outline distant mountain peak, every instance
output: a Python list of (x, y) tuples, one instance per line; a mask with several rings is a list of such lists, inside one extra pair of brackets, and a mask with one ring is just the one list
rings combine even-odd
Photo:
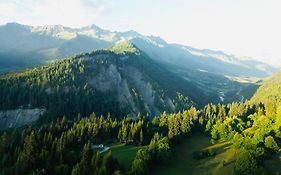
[(91, 29), (96, 31), (100, 31), (98, 32), (103, 31), (107, 31), (98, 26), (94, 24), (92, 24), (90, 25), (85, 27), (79, 28), (82, 29), (89, 29), (87, 30)]
[(133, 30), (128, 30), (130, 31), (121, 32), (124, 33), (132, 35), (141, 35), (139, 33)]
[(21, 24), (16, 22), (9, 22), (4, 25), (9, 26), (14, 26), (12, 25), (17, 26), (25, 26)]
[(67, 28), (62, 25), (45, 25), (43, 26), (33, 27), (34, 32), (35, 31), (39, 31), (52, 32), (60, 32), (65, 31), (65, 29)]
[(100, 27), (94, 24), (93, 24), (89, 26), (90, 28), (102, 30)]
[(159, 36), (156, 36), (152, 35), (147, 37), (158, 43), (159, 44), (163, 44), (163, 45), (167, 44), (167, 42)]
[(21, 24), (16, 22), (9, 22), (11, 23), (7, 23), (4, 25), (2, 26), (9, 29), (19, 30), (23, 30), (21, 29), (26, 30), (27, 30), (31, 28), (30, 26)]
[(142, 35), (137, 32), (133, 30), (128, 30), (130, 31), (120, 32), (115, 32), (118, 37), (123, 38), (129, 40), (137, 37), (141, 37)]

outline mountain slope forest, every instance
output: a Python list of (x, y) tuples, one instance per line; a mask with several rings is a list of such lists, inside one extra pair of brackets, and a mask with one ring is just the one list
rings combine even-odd
[(276, 108), (276, 106), (280, 105), (281, 100), (280, 96), (281, 98), (281, 74), (280, 72), (264, 80), (261, 85), (257, 90), (257, 91), (254, 95), (251, 100), (254, 102), (258, 102), (261, 101), (266, 104), (267, 107), (270, 108)]
[[(82, 118), (79, 116), (73, 120), (69, 120), (65, 117), (44, 125), (31, 127), (4, 132), (1, 137), (0, 147), (1, 161), (1, 173), (4, 174), (148, 174), (157, 167), (164, 168), (169, 166), (178, 147), (188, 137), (192, 142), (192, 136), (199, 132), (209, 137), (210, 141), (214, 144), (219, 143), (226, 143), (232, 145), (236, 151), (235, 158), (230, 163), (228, 159), (220, 160), (220, 167), (227, 167), (234, 162), (234, 167), (230, 170), (231, 174), (247, 175), (266, 174), (273, 174), (280, 173), (280, 158), (275, 155), (279, 155), (281, 134), (281, 106), (268, 110), (262, 103), (254, 104), (249, 101), (242, 103), (234, 103), (227, 105), (217, 105), (209, 104), (201, 109), (192, 108), (176, 113), (164, 113), (152, 119), (146, 117), (139, 114), (135, 121), (131, 118), (115, 119), (109, 115), (107, 117), (97, 116), (93, 113), (88, 118)], [(118, 159), (110, 149), (104, 153), (95, 149), (94, 145), (104, 144), (109, 145), (117, 142), (123, 143), (126, 145), (131, 145), (139, 149), (135, 154), (130, 166), (126, 166), (118, 161)], [(192, 153), (192, 159), (197, 160), (211, 159), (215, 158), (218, 154), (215, 149), (197, 150)], [(276, 166), (268, 166), (273, 163)]]
[[(170, 112), (178, 111), (193, 106), (201, 107), (212, 99), (212, 96), (206, 97), (203, 91), (192, 82), (179, 77), (162, 66), (152, 60), (144, 53), (128, 42), (122, 42), (112, 47), (110, 50), (100, 50), (83, 54), (48, 65), (20, 72), (12, 73), (0, 76), (0, 110), (30, 109), (45, 109), (46, 111), (42, 120), (50, 120), (65, 115), (69, 117), (76, 117), (79, 113), (84, 116), (89, 114), (94, 111), (98, 115), (106, 115), (111, 112), (115, 117), (128, 115), (135, 116), (139, 113), (149, 116), (158, 115), (165, 111)], [(7, 128), (10, 124), (6, 123)]]
[[(170, 44), (158, 37), (141, 35), (135, 31), (121, 32), (112, 32), (93, 25), (78, 29), (68, 28), (60, 25), (35, 27), (13, 23), (0, 26), (0, 68), (2, 73), (0, 77), (0, 175), (126, 175), (169, 174), (260, 175), (275, 175), (281, 173), (281, 72), (267, 78), (263, 78), (276, 72), (275, 68), (260, 62), (240, 58), (218, 51), (202, 50), (176, 44)], [(2, 70), (1, 66), (7, 68)]]
[[(280, 87), (280, 73), (263, 81), (251, 100), (238, 103), (234, 102), (229, 104), (213, 104), (197, 100), (205, 97), (202, 90), (194, 84), (176, 75), (154, 61), (130, 42), (122, 42), (107, 50), (100, 50), (75, 56), (49, 65), (14, 73), (5, 74), (0, 77), (1, 95), (1, 109), (11, 110), (19, 107), (23, 109), (46, 108), (46, 113), (42, 116), (40, 121), (32, 125), (19, 128), (12, 128), (1, 131), (0, 146), (0, 174), (103, 174), (128, 174), (139, 175), (151, 173), (158, 174), (159, 169), (169, 168), (174, 162), (169, 161), (177, 154), (177, 151), (187, 138), (190, 142), (200, 133), (214, 145), (204, 149), (197, 148), (185, 158), (193, 162), (214, 161), (216, 156), (221, 157), (221, 152), (216, 148), (218, 144), (229, 145), (234, 152), (231, 158), (226, 158), (215, 162), (213, 166), (205, 173), (224, 174), (219, 169), (225, 169), (227, 173), (240, 175), (273, 174), (280, 173), (281, 122)], [(183, 167), (177, 167), (177, 174), (188, 173)], [(135, 151), (128, 151), (127, 147)]]

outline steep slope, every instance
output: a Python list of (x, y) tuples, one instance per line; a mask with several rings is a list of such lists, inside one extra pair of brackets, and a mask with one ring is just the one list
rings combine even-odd
[(281, 72), (278, 73), (268, 78), (261, 82), (260, 81), (261, 85), (256, 92), (252, 98), (251, 101), (256, 103), (261, 102), (265, 103), (268, 106), (272, 105), (277, 106), (281, 103)]
[[(149, 37), (149, 39), (139, 38), (135, 38), (131, 41), (143, 50), (153, 59), (164, 66), (171, 71), (185, 79), (195, 83), (205, 91), (205, 93), (216, 93), (219, 98), (220, 103), (229, 103), (235, 101), (242, 101), (250, 98), (256, 90), (258, 86), (255, 82), (260, 79), (255, 77), (263, 77), (269, 75), (278, 70), (265, 64), (251, 60), (241, 60), (234, 56), (215, 51), (194, 49), (190, 47), (179, 45), (169, 44), (160, 38), (158, 37)], [(267, 68), (263, 70), (259, 68), (263, 66)]]
[(8, 74), (0, 76), (0, 109), (3, 110), (23, 108), (31, 109), (36, 108), (46, 109), (46, 115), (56, 117), (64, 115), (75, 116), (79, 113), (84, 115), (93, 112), (100, 114), (106, 115), (110, 113), (115, 117), (121, 117), (127, 114), (135, 115), (138, 113), (146, 114), (150, 116), (156, 115), (165, 111), (171, 112), (180, 110), (194, 105), (200, 107), (207, 103), (214, 97), (208, 96), (192, 82), (185, 80), (170, 72), (157, 63), (150, 59), (148, 56), (128, 42), (122, 42), (112, 47), (112, 50), (100, 50), (90, 53), (86, 53), (45, 66), (32, 69), (21, 72)]

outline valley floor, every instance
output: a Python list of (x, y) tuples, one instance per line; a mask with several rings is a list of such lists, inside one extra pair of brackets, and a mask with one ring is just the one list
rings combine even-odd
[[(184, 140), (181, 144), (176, 147), (174, 155), (169, 165), (156, 167), (151, 174), (156, 175), (169, 175), (173, 174), (180, 175), (187, 175), (185, 174), (192, 175), (222, 175), (226, 174), (230, 175), (233, 174), (233, 170), (237, 153), (239, 153), (235, 149), (231, 144), (226, 142), (222, 143), (214, 144), (214, 145), (210, 143), (210, 138), (202, 134), (194, 134), (194, 135)], [(216, 151), (216, 155), (214, 156), (198, 160), (193, 158), (193, 151), (207, 150)]]

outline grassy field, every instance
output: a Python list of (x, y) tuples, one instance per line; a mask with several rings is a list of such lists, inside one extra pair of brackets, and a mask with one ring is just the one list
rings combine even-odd
[[(179, 175), (222, 175), (232, 175), (233, 171), (235, 159), (237, 152), (231, 144), (227, 143), (220, 143), (212, 145), (210, 142), (210, 138), (205, 136), (201, 134), (196, 134), (185, 140), (179, 145), (177, 147), (173, 158), (171, 158), (171, 163), (167, 166), (160, 166), (155, 168), (151, 174), (156, 175), (172, 175), (170, 174)], [(194, 159), (192, 155), (194, 151), (206, 150), (204, 149), (208, 149), (217, 152), (216, 156), (206, 158), (199, 160)], [(225, 162), (223, 166), (223, 161)]]
[(111, 152), (112, 150), (113, 157), (115, 157), (121, 165), (122, 165), (127, 168), (129, 168), (130, 167), (133, 160), (138, 150), (142, 148), (141, 146), (126, 145), (122, 143), (115, 143), (110, 145), (109, 145)]

